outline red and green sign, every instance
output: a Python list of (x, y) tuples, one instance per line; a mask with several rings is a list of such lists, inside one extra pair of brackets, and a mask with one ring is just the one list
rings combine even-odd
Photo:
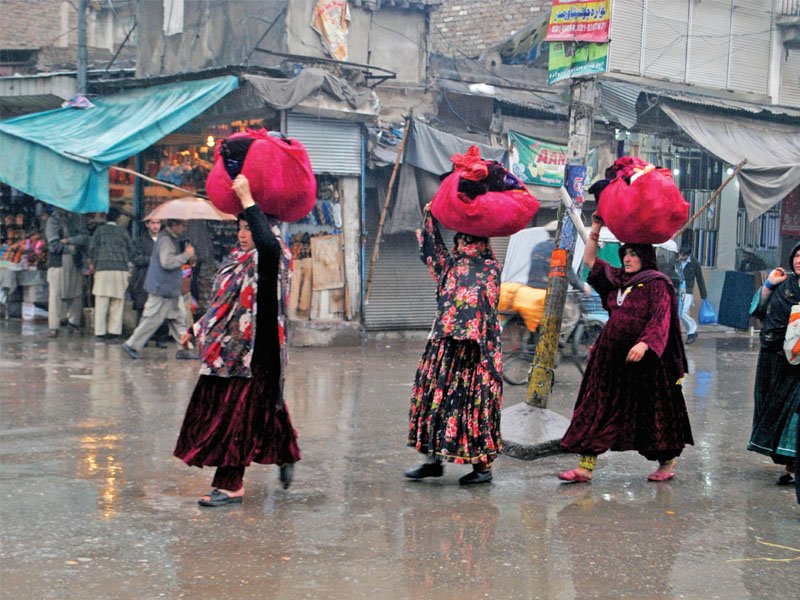
[(589, 1), (571, 0), (553, 0), (546, 41), (551, 42), (608, 42), (610, 29), (611, 14), (610, 0)]

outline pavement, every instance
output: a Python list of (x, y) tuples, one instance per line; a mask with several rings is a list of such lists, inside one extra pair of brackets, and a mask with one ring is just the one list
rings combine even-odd
[[(555, 474), (576, 464), (574, 456), (554, 455), (531, 461), (500, 456), (490, 485), (462, 489), (456, 481), (469, 467), (447, 464), (443, 478), (414, 482), (403, 479), (402, 471), (421, 459), (404, 445), (411, 381), (425, 341), (381, 339), (356, 348), (292, 348), (287, 373), (287, 400), (303, 452), (290, 490), (280, 489), (277, 468), (254, 464), (247, 472), (244, 504), (216, 509), (199, 508), (196, 499), (209, 488), (213, 470), (188, 467), (170, 455), (197, 375), (197, 362), (174, 359), (175, 348), (146, 347), (134, 362), (118, 346), (86, 335), (46, 339), (46, 327), (13, 320), (0, 323), (0, 560), (0, 598), (72, 599), (229, 598), (309, 599), (594, 598), (776, 599), (797, 597), (797, 567), (800, 560), (800, 512), (792, 490), (774, 485), (780, 470), (765, 457), (745, 451), (750, 425), (757, 338), (733, 332), (705, 333), (688, 350), (691, 371), (685, 387), (696, 445), (685, 450), (673, 481), (653, 484), (645, 479), (652, 465), (633, 452), (602, 455), (592, 484), (562, 485)], [(548, 410), (568, 419), (580, 380), (576, 369), (559, 367)], [(524, 405), (525, 388), (506, 386), (505, 410)], [(504, 431), (514, 420), (504, 412)]]

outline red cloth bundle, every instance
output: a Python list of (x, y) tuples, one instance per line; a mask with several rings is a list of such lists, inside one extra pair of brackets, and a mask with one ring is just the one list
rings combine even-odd
[(668, 169), (656, 168), (651, 165), (634, 173), (629, 185), (622, 171), (618, 172), (616, 177), (600, 194), (597, 212), (611, 232), (623, 243), (657, 244), (667, 241), (687, 221), (689, 214), (689, 205), (683, 198)]
[[(444, 179), (431, 203), (431, 211), (434, 217), (448, 229), (476, 236), (487, 237), (507, 236), (519, 231), (527, 226), (539, 208), (539, 203), (513, 174), (493, 163), (480, 159), (477, 147), (473, 146), (465, 155), (456, 155), (452, 157), (455, 167), (454, 171)], [(498, 169), (503, 169), (500, 179), (506, 181), (505, 185), (514, 188), (501, 191), (487, 191), (472, 198), (458, 189), (462, 179), (472, 182), (479, 182)]]
[[(253, 197), (264, 213), (286, 222), (296, 221), (306, 216), (316, 203), (316, 182), (307, 152), (301, 143), (294, 139), (274, 138), (263, 129), (234, 134), (226, 140), (252, 139), (239, 171), (247, 177)], [(214, 153), (214, 163), (206, 183), (206, 191), (211, 201), (219, 210), (231, 214), (238, 214), (242, 210), (240, 202), (231, 188), (232, 179), (221, 152), (223, 140), (217, 143)]]

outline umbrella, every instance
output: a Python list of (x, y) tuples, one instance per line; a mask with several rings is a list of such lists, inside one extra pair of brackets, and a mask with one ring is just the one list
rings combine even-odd
[(186, 197), (168, 201), (155, 208), (144, 220), (154, 219), (163, 220), (169, 219), (184, 220), (237, 220), (236, 216), (221, 212), (209, 201), (194, 197)]

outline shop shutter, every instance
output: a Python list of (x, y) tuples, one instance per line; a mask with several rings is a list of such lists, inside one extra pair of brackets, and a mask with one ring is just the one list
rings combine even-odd
[(780, 105), (800, 106), (800, 75), (800, 49), (792, 49), (788, 51), (788, 57), (781, 61), (781, 74)]
[[(430, 328), (436, 312), (436, 283), (420, 259), (416, 238), (412, 232), (385, 236), (381, 244), (378, 263), (375, 270), (365, 312), (365, 328), (372, 331), (391, 330), (426, 330)], [(504, 260), (510, 237), (492, 238), (492, 244), (496, 255), (501, 264)], [(374, 236), (370, 236), (367, 246), (365, 272), (369, 271), (369, 263), (374, 245)], [(444, 240), (449, 244), (453, 234), (443, 231)]]
[(617, 0), (613, 3), (611, 29), (611, 40), (609, 52), (609, 70), (638, 75), (640, 74), (641, 51), (643, 28), (644, 4), (638, 0)]
[(737, 0), (734, 10), (733, 25), (733, 38), (731, 48), (730, 80), (727, 88), (736, 91), (746, 91), (761, 94), (767, 94), (769, 72), (772, 20), (772, 10), (763, 6), (763, 2), (748, 0), (744, 2)]
[(287, 135), (300, 141), (308, 152), (311, 164), (315, 173), (362, 176), (362, 128), (360, 124), (337, 120), (319, 118), (289, 113), (287, 117)]
[(667, 2), (655, 0), (647, 0), (645, 6), (646, 14), (645, 37), (645, 48), (643, 60), (643, 76), (681, 81), (685, 79), (686, 50), (688, 27), (689, 0), (671, 0)]
[(726, 89), (731, 22), (731, 0), (709, 0), (693, 4), (692, 20), (690, 24), (689, 59), (688, 71), (686, 79), (688, 83), (722, 89)]
[[(368, 299), (368, 303), (365, 307), (365, 329), (370, 330), (425, 330), (430, 328), (436, 311), (436, 283), (430, 275), (425, 265), (421, 262), (415, 235), (411, 232), (384, 236), (380, 248), (379, 259), (374, 272)], [(369, 271), (371, 257), (375, 239), (373, 234), (368, 241), (365, 262), (365, 273)]]

